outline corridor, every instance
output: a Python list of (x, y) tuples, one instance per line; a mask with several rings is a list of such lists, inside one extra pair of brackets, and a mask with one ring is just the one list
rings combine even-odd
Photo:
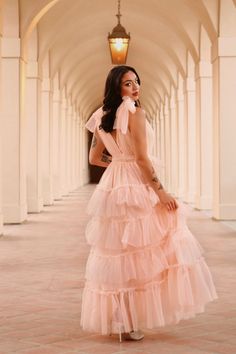
[(0, 297), (0, 354), (20, 353), (25, 354), (58, 354), (62, 353), (95, 354), (228, 354), (234, 354), (236, 350), (236, 296), (236, 272), (235, 263), (236, 245), (235, 240), (236, 232), (228, 226), (219, 221), (209, 218), (206, 213), (192, 209), (189, 205), (188, 225), (205, 250), (205, 257), (213, 275), (218, 293), (219, 299), (208, 305), (205, 313), (199, 315), (194, 319), (182, 321), (177, 326), (169, 326), (155, 330), (146, 331), (144, 340), (140, 342), (124, 342), (120, 344), (116, 336), (108, 337), (81, 332), (80, 323), (81, 297), (84, 280), (84, 270), (89, 248), (85, 241), (84, 232), (88, 218), (85, 211), (88, 199), (94, 189), (94, 185), (86, 185), (70, 193), (59, 201), (55, 201), (53, 206), (46, 206), (41, 213), (28, 215), (28, 220), (20, 225), (4, 225), (4, 235), (0, 237), (1, 262)]

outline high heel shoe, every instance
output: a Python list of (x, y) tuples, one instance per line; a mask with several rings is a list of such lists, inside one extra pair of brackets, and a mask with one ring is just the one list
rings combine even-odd
[(142, 331), (140, 330), (136, 330), (138, 331), (132, 331), (128, 333), (121, 333), (120, 331), (119, 336), (119, 340), (121, 344), (122, 340), (122, 339), (136, 341), (142, 340), (144, 337), (144, 335)]

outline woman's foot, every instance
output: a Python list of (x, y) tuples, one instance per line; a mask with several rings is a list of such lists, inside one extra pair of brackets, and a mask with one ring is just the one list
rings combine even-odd
[(140, 330), (136, 330), (138, 331), (132, 331), (128, 333), (122, 333), (122, 335), (120, 337), (120, 342), (123, 340), (121, 339), (136, 341), (142, 340), (144, 337), (144, 335), (142, 331)]

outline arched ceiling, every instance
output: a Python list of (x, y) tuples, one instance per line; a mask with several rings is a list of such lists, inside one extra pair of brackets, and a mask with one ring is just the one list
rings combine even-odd
[[(45, 55), (50, 54), (50, 71), (51, 79), (59, 71), (61, 89), (66, 85), (67, 94), (71, 95), (72, 101), (76, 103), (84, 119), (101, 104), (102, 100), (105, 80), (108, 72), (112, 68), (107, 40), (107, 34), (116, 24), (117, 0), (39, 0), (35, 1), (27, 0), (20, 0), (21, 22), (21, 32), (24, 48), (27, 48), (27, 42), (31, 32), (36, 24), (38, 33), (39, 63), (43, 62)], [(210, 40), (213, 41), (217, 35), (217, 18), (218, 0), (174, 0), (121, 0), (121, 23), (131, 35), (131, 39), (127, 64), (135, 67), (140, 75), (142, 83), (142, 94), (141, 99), (149, 115), (153, 114), (160, 103), (171, 91), (171, 86), (176, 87), (179, 73), (184, 77), (187, 70), (187, 53), (189, 52), (195, 64), (199, 59), (199, 38), (201, 25), (203, 26)]]

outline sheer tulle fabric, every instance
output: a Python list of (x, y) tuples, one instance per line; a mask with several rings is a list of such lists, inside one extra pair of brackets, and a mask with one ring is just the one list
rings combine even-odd
[[(86, 241), (92, 246), (86, 266), (86, 281), (82, 301), (81, 324), (84, 330), (106, 334), (124, 332), (140, 329), (159, 327), (192, 317), (196, 314), (204, 311), (205, 304), (217, 298), (211, 274), (203, 256), (204, 250), (187, 227), (186, 220), (187, 211), (184, 205), (179, 202), (179, 208), (175, 211), (169, 212), (160, 204), (159, 199), (151, 187), (143, 182), (141, 172), (135, 161), (128, 130), (124, 135), (121, 130), (117, 130), (122, 145), (127, 141), (125, 148), (126, 153), (122, 153), (121, 146), (115, 146), (110, 134), (101, 135), (107, 149), (112, 155), (112, 162), (104, 173), (89, 202), (87, 210), (91, 217), (86, 229)], [(94, 114), (87, 127), (95, 129), (102, 114), (101, 110)], [(124, 105), (119, 111), (124, 116)], [(121, 115), (118, 126), (122, 127)], [(147, 124), (147, 130), (152, 128)], [(126, 110), (130, 106), (126, 104)]]

